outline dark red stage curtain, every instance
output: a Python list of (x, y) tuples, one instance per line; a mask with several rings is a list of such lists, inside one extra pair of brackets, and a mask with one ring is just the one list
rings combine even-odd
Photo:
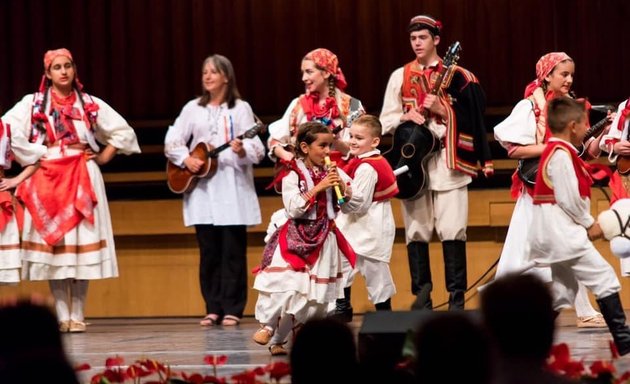
[(560, 50), (568, 52), (577, 62), (576, 92), (579, 96), (588, 95), (592, 101), (620, 101), (630, 95), (630, 85), (627, 19), (630, 15), (630, 2), (626, 0), (422, 0), (34, 0), (1, 0), (0, 5), (0, 109), (5, 110), (37, 87), (42, 70), (42, 55), (48, 49), (64, 46), (73, 51), (85, 89), (104, 99), (129, 119), (173, 119), (185, 102), (200, 92), (200, 64), (208, 54), (221, 53), (230, 58), (235, 66), (239, 89), (259, 115), (281, 115), (291, 99), (301, 92), (300, 60), (305, 53), (317, 47), (326, 47), (337, 53), (349, 84), (348, 92), (361, 99), (369, 112), (379, 113), (386, 83), (392, 70), (413, 59), (406, 31), (407, 22), (414, 14), (427, 13), (441, 19), (445, 25), (440, 52), (456, 39), (463, 45), (460, 64), (475, 72), (486, 89), (489, 106), (511, 106), (520, 98), (525, 84), (534, 77), (534, 63), (545, 51)]

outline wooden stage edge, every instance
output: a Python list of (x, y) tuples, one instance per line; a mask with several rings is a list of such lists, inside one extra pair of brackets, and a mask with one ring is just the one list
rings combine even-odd
[[(191, 373), (213, 374), (212, 368), (203, 362), (204, 355), (227, 355), (227, 364), (218, 366), (218, 375), (224, 377), (269, 364), (276, 361), (288, 361), (287, 357), (271, 357), (266, 347), (255, 344), (250, 338), (259, 326), (253, 318), (247, 317), (236, 327), (199, 327), (197, 318), (109, 319), (90, 319), (87, 333), (79, 334), (63, 334), (63, 344), (70, 359), (73, 364), (89, 363), (92, 368), (80, 374), (81, 383), (88, 383), (92, 376), (105, 370), (105, 358), (118, 356), (123, 358), (125, 365), (130, 364), (139, 359), (153, 359), (169, 365), (173, 371)], [(587, 329), (575, 327), (575, 314), (571, 311), (565, 311), (558, 317), (555, 343), (567, 343), (576, 360), (583, 360), (586, 367), (595, 360), (610, 359), (608, 341), (612, 338), (606, 329)], [(359, 332), (364, 316), (355, 316), (350, 326), (356, 336)], [(290, 383), (289, 378), (285, 378), (282, 383)]]

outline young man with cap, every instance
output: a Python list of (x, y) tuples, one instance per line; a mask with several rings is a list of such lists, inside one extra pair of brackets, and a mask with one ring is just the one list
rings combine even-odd
[[(412, 18), (408, 27), (411, 48), (416, 56), (414, 60), (393, 72), (388, 83), (380, 117), (384, 134), (393, 133), (400, 124), (410, 121), (420, 125), (425, 124), (439, 141), (441, 148), (427, 162), (428, 190), (416, 199), (402, 200), (403, 213), (413, 293), (417, 297), (412, 309), (432, 308), (431, 296), (432, 284), (429, 257), (429, 243), (435, 230), (442, 244), (445, 267), (446, 288), (449, 293), (449, 309), (464, 309), (464, 296), (467, 286), (466, 263), (466, 232), (468, 216), (467, 186), (478, 173), (480, 167), (486, 177), (493, 174), (493, 170), (483, 117), (485, 106), (485, 95), (476, 77), (464, 68), (454, 65), (447, 74), (437, 95), (429, 93), (444, 65), (436, 50), (440, 42), (441, 22), (429, 16), (421, 15)], [(428, 112), (425, 119), (424, 111)]]

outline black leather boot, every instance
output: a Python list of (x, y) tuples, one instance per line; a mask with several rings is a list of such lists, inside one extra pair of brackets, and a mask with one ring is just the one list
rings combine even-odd
[(415, 310), (420, 309), (432, 309), (432, 302), (431, 298), (432, 284), (429, 254), (429, 244), (424, 242), (412, 242), (407, 245), (409, 266), (411, 278), (411, 288), (412, 294), (416, 295), (416, 299), (411, 308)]
[(602, 314), (608, 326), (609, 330), (613, 337), (614, 342), (620, 355), (624, 355), (630, 353), (630, 329), (626, 324), (626, 317), (620, 299), (619, 293), (615, 293), (606, 297), (596, 300), (600, 308)]
[(346, 323), (352, 322), (353, 314), (353, 309), (351, 305), (351, 287), (345, 287), (344, 290), (344, 298), (336, 300), (336, 308), (331, 317)]
[(465, 293), (467, 286), (466, 248), (466, 241), (456, 240), (448, 240), (442, 242), (445, 270), (445, 274), (446, 288), (449, 293), (449, 310), (463, 310), (465, 305)]
[(375, 304), (375, 309), (378, 311), (391, 311), (392, 307), (391, 306), (391, 299), (386, 299), (388, 300), (378, 303)]

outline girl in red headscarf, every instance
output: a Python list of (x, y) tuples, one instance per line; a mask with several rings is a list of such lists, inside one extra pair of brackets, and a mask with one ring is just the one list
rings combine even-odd
[(40, 169), (17, 188), (16, 195), (24, 202), (25, 210), (21, 250), (22, 256), (22, 278), (28, 280), (48, 280), (55, 302), (61, 332), (85, 332), (84, 305), (89, 280), (116, 277), (118, 272), (110, 214), (102, 176), (99, 166), (108, 163), (117, 153), (130, 154), (140, 152), (135, 133), (126, 121), (104, 101), (83, 92), (72, 55), (66, 48), (46, 52), (44, 59), (44, 73), (38, 92), (26, 96), (2, 117), (10, 125), (15, 135), (18, 131), (32, 142), (46, 147), (46, 154), (40, 163)]
[[(494, 128), (495, 137), (507, 151), (510, 158), (521, 160), (539, 158), (550, 135), (545, 118), (547, 101), (556, 97), (571, 95), (575, 66), (573, 59), (563, 52), (552, 52), (541, 56), (536, 65), (536, 79), (526, 86), (523, 99), (514, 108), (509, 116)], [(527, 263), (530, 247), (527, 237), (532, 220), (533, 203), (532, 198), (533, 186), (523, 182), (516, 170), (512, 178), (512, 196), (517, 199), (496, 272), (497, 278), (513, 272), (522, 272), (526, 270), (537, 275), (545, 281), (551, 281), (551, 272), (549, 268), (537, 268), (529, 269)], [(575, 302), (578, 327), (606, 327), (603, 317), (591, 304), (586, 290), (581, 284)], [(590, 152), (592, 148), (597, 148), (599, 140), (588, 146)], [(592, 156), (597, 156), (599, 152), (593, 152)]]
[(345, 154), (348, 148), (341, 140), (347, 133), (347, 129), (353, 120), (365, 112), (360, 101), (344, 92), (347, 84), (339, 63), (337, 56), (328, 49), (318, 48), (306, 54), (301, 63), (302, 80), (305, 86), (305, 93), (301, 95), (292, 101), (281, 119), (269, 125), (269, 135), (268, 146), (270, 150), (269, 155), (272, 160), (282, 159), (288, 161), (294, 157), (293, 152), (285, 147), (294, 145), (298, 125), (308, 121), (319, 121), (328, 126), (335, 134), (335, 148)]

